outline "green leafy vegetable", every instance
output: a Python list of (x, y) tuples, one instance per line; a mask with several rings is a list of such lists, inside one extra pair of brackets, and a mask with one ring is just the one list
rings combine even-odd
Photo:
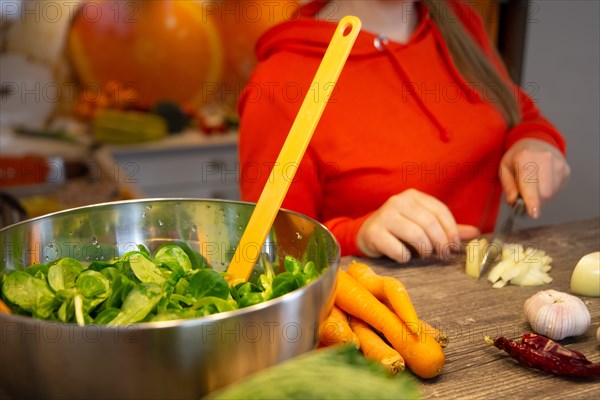
[(161, 273), (158, 267), (141, 253), (135, 253), (130, 255), (128, 259), (130, 267), (138, 279), (142, 282), (149, 282), (159, 284), (165, 283), (165, 278)]
[(333, 346), (328, 348), (318, 349), (252, 375), (248, 378), (208, 395), (204, 400), (247, 399), (281, 400), (292, 399), (420, 399), (421, 395), (415, 380), (408, 374), (391, 375), (386, 373), (381, 366), (366, 359), (353, 347)]
[(303, 269), (303, 273), (305, 278), (306, 285), (307, 284), (313, 281), (318, 278), (319, 274), (319, 273), (314, 262), (310, 261), (305, 264), (305, 265)]
[(22, 271), (15, 271), (4, 276), (2, 289), (3, 293), (7, 300), (17, 305), (23, 309), (29, 312), (34, 316), (41, 318), (48, 318), (56, 307), (60, 304), (45, 279), (40, 279)]
[(135, 284), (125, 274), (120, 272), (116, 267), (108, 267), (103, 269), (101, 273), (109, 280), (111, 287), (111, 292), (102, 306), (103, 310), (110, 308), (119, 308), (122, 306), (123, 302), (129, 293), (133, 288)]
[(192, 270), (191, 262), (189, 258), (183, 249), (175, 245), (165, 245), (158, 249), (154, 257), (154, 262), (163, 264), (177, 266), (184, 270), (182, 271), (188, 272)]
[(300, 273), (302, 270), (302, 266), (300, 262), (294, 258), (290, 256), (285, 256), (284, 261), (284, 266), (286, 271), (292, 273)]
[(246, 282), (230, 287), (223, 274), (213, 270), (202, 256), (184, 244), (167, 244), (158, 248), (154, 255), (143, 245), (113, 260), (83, 263), (75, 259), (66, 257), (43, 264), (35, 264), (25, 269), (3, 273), (1, 283), (1, 294), (14, 313), (40, 318), (83, 325), (94, 324), (119, 325), (150, 321), (161, 321), (186, 318), (194, 318), (251, 306), (288, 293), (316, 279), (319, 273), (314, 263), (309, 262), (304, 265), (292, 257), (286, 257), (283, 262), (284, 272), (276, 275), (272, 266), (264, 257), (260, 260), (264, 268), (264, 273), (257, 272), (256, 282)]
[(114, 320), (120, 312), (121, 311), (117, 308), (107, 308), (101, 312), (97, 315), (94, 321), (95, 324), (107, 324)]
[(241, 297), (238, 302), (238, 306), (241, 308), (247, 307), (258, 304), (264, 301), (264, 297), (263, 297), (262, 293), (256, 292), (250, 292)]
[(272, 297), (275, 298), (292, 291), (300, 287), (301, 285), (296, 277), (293, 273), (289, 272), (285, 272), (280, 274), (275, 277), (272, 283)]
[(34, 264), (24, 270), (26, 272), (32, 276), (34, 276), (40, 272), (46, 275), (48, 274), (49, 268), (51, 264)]
[(77, 260), (70, 258), (62, 258), (55, 264), (49, 267), (47, 275), (48, 277), (48, 282), (51, 288), (55, 291), (72, 288), (75, 284), (76, 279), (83, 269), (83, 266)]
[(222, 275), (215, 271), (208, 269), (202, 269), (193, 276), (190, 281), (188, 291), (191, 296), (198, 298), (206, 296), (213, 296), (225, 299), (229, 296), (229, 287), (227, 282)]
[(110, 286), (110, 281), (102, 274), (96, 271), (83, 271), (77, 278), (75, 285), (78, 292), (87, 300), (88, 306), (90, 308), (94, 307), (103, 301), (109, 296), (111, 291)]
[[(193, 305), (193, 309), (199, 309), (210, 310), (215, 309), (219, 312), (231, 311), (237, 309), (237, 305), (233, 302), (230, 302), (218, 297), (211, 296), (207, 296), (202, 298)], [(211, 312), (208, 314), (212, 314), (215, 312)]]
[(107, 324), (112, 325), (120, 325), (129, 324), (142, 321), (151, 311), (157, 304), (163, 294), (162, 288), (157, 284), (149, 282), (144, 282), (134, 288), (128, 295), (124, 302), (121, 310), (117, 316)]

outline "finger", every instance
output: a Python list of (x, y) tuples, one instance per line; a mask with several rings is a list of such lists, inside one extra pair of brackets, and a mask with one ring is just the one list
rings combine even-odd
[(543, 164), (540, 164), (540, 168), (538, 174), (538, 192), (540, 199), (540, 203), (543, 203), (552, 197), (556, 193), (557, 189), (556, 177), (554, 165), (553, 160), (550, 158), (552, 157), (549, 153), (550, 159), (544, 160)]
[(566, 185), (569, 179), (571, 174), (571, 170), (566, 160), (561, 155), (560, 164), (560, 175), (559, 184), (557, 190), (559, 190), (563, 189)]
[[(457, 224), (457, 227), (461, 241), (465, 241), (469, 241), (478, 237), (481, 232), (479, 228), (471, 225)], [(465, 248), (463, 243), (461, 242), (461, 244), (455, 247), (451, 247), (450, 249), (452, 253), (459, 253), (463, 252)]]
[(538, 189), (539, 179), (538, 172), (539, 174), (539, 163), (527, 162), (529, 163), (520, 163), (517, 174), (518, 178), (517, 180), (518, 190), (526, 205), (527, 212), (532, 218), (537, 219), (540, 214), (540, 201)]
[[(418, 223), (401, 215), (399, 219), (394, 221), (390, 220), (389, 230), (397, 239), (405, 243), (405, 247), (411, 247), (418, 253), (420, 257), (425, 258), (429, 257), (434, 251), (434, 247), (430, 238), (422, 226)], [(414, 212), (414, 214), (422, 214), (419, 212)]]
[(500, 181), (505, 193), (507, 201), (510, 205), (516, 201), (519, 191), (515, 178), (515, 176), (512, 169), (508, 167), (505, 163), (501, 163), (499, 174)]
[(476, 227), (471, 225), (468, 225), (458, 224), (457, 227), (459, 234), (460, 239), (463, 240), (470, 240), (475, 238), (480, 234), (480, 230)]
[(436, 243), (443, 247), (449, 244), (461, 244), (456, 222), (451, 212), (447, 206), (436, 198), (420, 192), (416, 198), (420, 206), (426, 209), (431, 214), (423, 214), (419, 217), (415, 214), (411, 213), (409, 218), (414, 219), (421, 219), (417, 222), (421, 225), (433, 243)]
[(379, 257), (384, 255), (400, 263), (408, 262), (411, 258), (410, 250), (403, 244), (397, 236), (390, 231), (389, 226), (395, 227), (401, 225), (403, 218), (396, 212), (389, 213), (384, 210), (379, 210), (365, 221), (359, 229), (357, 236), (357, 245), (360, 251), (365, 255), (369, 257)]
[(405, 263), (411, 260), (411, 253), (408, 247), (394, 235), (388, 231), (384, 231), (384, 233), (378, 239), (377, 245), (378, 249), (382, 254), (399, 263)]

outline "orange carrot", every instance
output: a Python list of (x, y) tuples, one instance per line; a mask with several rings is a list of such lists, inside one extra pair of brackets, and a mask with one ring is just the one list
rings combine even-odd
[(351, 317), (349, 321), (350, 326), (357, 335), (360, 342), (360, 349), (366, 357), (380, 363), (390, 374), (395, 374), (404, 370), (405, 366), (404, 360), (397, 350), (391, 347), (376, 333), (369, 326), (359, 319)]
[(413, 333), (418, 334), (420, 328), (419, 319), (413, 304), (404, 285), (396, 278), (379, 275), (371, 269), (368, 265), (361, 263), (354, 262), (349, 265), (347, 272), (377, 298), (381, 301), (388, 301), (392, 306), (394, 311), (403, 321)]
[[(420, 320), (419, 324), (420, 328), (420, 334), (425, 334), (433, 337), (436, 342), (443, 348), (447, 347), (449, 341), (449, 337), (444, 333), (440, 330), (432, 326), (428, 323), (426, 321)], [(393, 312), (395, 313), (394, 309), (387, 299), (381, 302)]]
[(420, 330), (420, 321), (414, 306), (404, 285), (397, 279), (390, 277), (382, 277), (384, 292), (386, 298), (392, 306), (395, 312), (413, 333), (418, 334)]
[(352, 262), (347, 269), (347, 273), (359, 282), (379, 300), (384, 300), (385, 296), (382, 277), (372, 270), (368, 265), (356, 262)]
[(447, 347), (449, 341), (449, 337), (439, 329), (432, 326), (425, 321), (421, 320), (421, 331), (425, 334), (433, 336), (436, 342), (443, 348)]
[(320, 326), (319, 331), (319, 337), (322, 344), (326, 346), (337, 344), (347, 344), (352, 343), (355, 347), (360, 348), (359, 339), (355, 332), (350, 328), (347, 315), (344, 312), (334, 305), (331, 310), (330, 314)]
[(421, 378), (432, 378), (438, 375), (443, 368), (445, 361), (444, 354), (439, 344), (429, 335), (412, 335), (399, 317), (390, 310), (363, 286), (341, 269), (338, 273), (338, 284), (335, 296), (335, 304), (345, 312), (362, 320), (383, 334), (390, 344), (401, 354), (410, 370)]
[(11, 314), (11, 311), (9, 307), (0, 299), (0, 312), (8, 314)]

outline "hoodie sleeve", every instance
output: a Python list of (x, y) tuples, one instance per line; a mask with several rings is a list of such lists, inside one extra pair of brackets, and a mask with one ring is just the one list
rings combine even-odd
[(479, 13), (461, 1), (457, 0), (447, 0), (449, 6), (457, 15), (466, 30), (473, 38), (483, 51), (509, 83), (514, 92), (521, 111), (521, 121), (510, 130), (507, 135), (505, 145), (505, 149), (509, 149), (516, 141), (526, 138), (533, 138), (543, 140), (556, 147), (565, 155), (566, 149), (566, 144), (563, 137), (550, 121), (543, 116), (537, 107), (534, 100), (527, 95), (520, 87), (512, 82), (498, 54), (490, 41)]
[(334, 218), (324, 222), (324, 225), (329, 229), (339, 242), (342, 256), (355, 255), (361, 257), (366, 257), (359, 249), (357, 245), (357, 238), (358, 232), (364, 221), (373, 213), (369, 213), (359, 218), (340, 217)]

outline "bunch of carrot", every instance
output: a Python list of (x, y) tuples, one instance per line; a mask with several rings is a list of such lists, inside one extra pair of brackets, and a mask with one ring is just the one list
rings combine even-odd
[(367, 264), (352, 262), (346, 272), (339, 270), (334, 305), (330, 314), (320, 327), (320, 341), (323, 346), (338, 344), (353, 344), (360, 349), (366, 357), (378, 361), (391, 373), (401, 372), (406, 366), (416, 375), (422, 378), (433, 378), (441, 372), (446, 360), (442, 349), (447, 343), (447, 337), (420, 319), (404, 285), (397, 279), (376, 274)]

